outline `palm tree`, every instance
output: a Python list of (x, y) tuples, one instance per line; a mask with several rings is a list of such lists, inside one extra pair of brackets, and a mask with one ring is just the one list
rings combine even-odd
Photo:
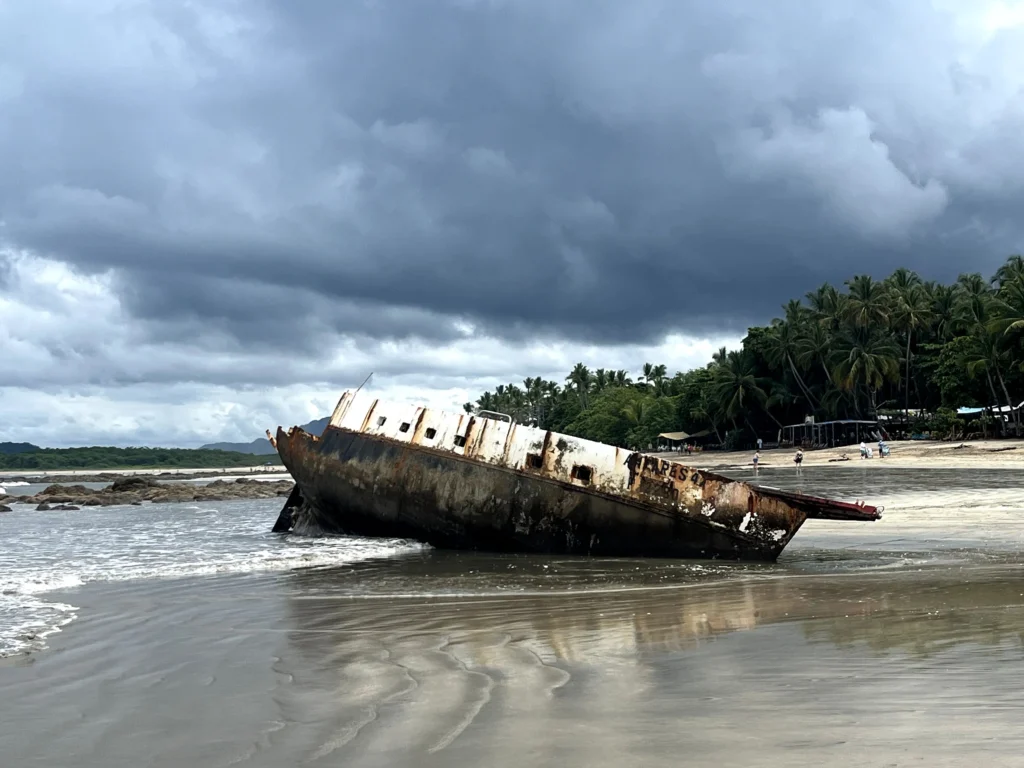
[[(1001, 375), (999, 369), (1000, 354), (994, 337), (983, 333), (977, 333), (970, 336), (970, 343), (965, 349), (959, 361), (970, 378), (975, 378), (980, 371), (985, 373), (991, 396), (993, 406), (998, 406), (1000, 401), (995, 384), (994, 374), (1001, 381)], [(1006, 431), (1006, 422), (1000, 418), (1000, 431), (1005, 437)], [(1007, 402), (1009, 397), (1007, 393)]]
[(666, 377), (667, 375), (667, 367), (663, 364), (658, 364), (651, 369), (649, 381), (653, 381), (656, 389), (658, 389)]
[(1006, 262), (997, 270), (991, 282), (1000, 286), (1015, 280), (1024, 280), (1024, 256), (1014, 254), (1008, 257)]
[(477, 405), (479, 410), (496, 410), (495, 396), (491, 392), (486, 391), (477, 399)]
[(840, 335), (833, 358), (833, 378), (840, 388), (853, 393), (856, 408), (856, 391), (860, 386), (867, 390), (871, 412), (877, 420), (877, 391), (885, 382), (898, 380), (900, 349), (888, 334), (875, 326), (849, 328)]
[(749, 356), (740, 350), (729, 353), (724, 362), (720, 363), (715, 373), (713, 384), (713, 398), (720, 412), (733, 423), (734, 428), (738, 428), (736, 419), (741, 416), (750, 427), (747, 417), (749, 406), (754, 405), (764, 408), (769, 398), (754, 373)]
[(820, 324), (832, 330), (838, 329), (842, 317), (845, 311), (845, 297), (832, 285), (825, 283), (817, 289), (806, 294), (812, 317)]
[(540, 376), (532, 378), (529, 377), (524, 380), (524, 393), (527, 405), (529, 409), (531, 418), (538, 427), (543, 424), (545, 412), (545, 383)]
[(799, 322), (799, 313), (791, 312), (791, 308), (787, 304), (787, 314), (792, 319), (777, 319), (773, 320), (770, 334), (766, 336), (766, 344), (765, 353), (769, 363), (776, 368), (784, 368), (788, 365), (812, 411), (818, 408), (818, 404), (800, 374), (794, 361), (794, 356), (798, 351), (797, 341), (799, 334), (797, 323)]
[(922, 285), (921, 279), (917, 273), (904, 267), (899, 267), (886, 281), (889, 287), (898, 295), (903, 295)]
[(991, 304), (993, 294), (989, 286), (978, 272), (969, 274), (962, 274), (957, 278), (956, 289), (957, 295), (955, 307), (956, 324), (968, 331), (972, 331), (978, 327), (986, 325), (989, 321)]
[(909, 426), (909, 397), (911, 381), (911, 364), (912, 354), (911, 347), (914, 334), (929, 326), (932, 316), (927, 298), (916, 275), (912, 272), (908, 274), (916, 279), (916, 283), (905, 280), (901, 283), (893, 282), (893, 291), (896, 305), (891, 315), (892, 328), (898, 332), (905, 334), (906, 342), (905, 354), (906, 376), (904, 384), (905, 406), (905, 418)]
[(953, 286), (937, 285), (928, 291), (931, 301), (931, 311), (933, 319), (933, 329), (938, 339), (943, 342), (948, 341), (951, 337), (956, 325), (957, 292)]
[(822, 323), (812, 323), (804, 327), (793, 343), (794, 359), (806, 370), (815, 364), (820, 365), (825, 377), (826, 382), (831, 382), (832, 380), (826, 361), (832, 347), (833, 337)]
[(1024, 276), (1003, 282), (992, 303), (992, 313), (994, 317), (990, 324), (992, 329), (1005, 335), (1024, 331)]
[[(957, 324), (975, 339), (972, 348), (976, 351), (974, 363), (984, 358), (986, 371), (990, 371), (1002, 389), (1006, 403), (1010, 408), (1014, 418), (1016, 434), (1020, 432), (1020, 413), (1012, 410), (1014, 405), (1007, 389), (1002, 372), (1004, 365), (1011, 364), (1011, 360), (1000, 347), (999, 337), (1014, 329), (1016, 323), (1012, 320), (1008, 323), (1004, 313), (1013, 311), (1013, 304), (1006, 301), (1007, 297), (1013, 300), (1012, 287), (1017, 281), (1010, 281), (1000, 288), (1002, 299), (995, 294), (979, 273), (961, 274), (957, 281)], [(994, 403), (1000, 403), (997, 396)]]
[[(648, 421), (651, 408), (649, 399), (638, 393), (634, 399), (622, 408), (621, 414), (629, 424), (632, 430), (640, 427)], [(637, 448), (636, 444), (629, 447)]]
[(567, 383), (575, 389), (579, 398), (581, 407), (585, 411), (588, 406), (588, 399), (587, 397), (591, 383), (591, 374), (588, 368), (581, 362), (576, 364), (567, 378)]
[(785, 382), (779, 381), (772, 381), (769, 385), (768, 397), (764, 404), (763, 409), (765, 413), (780, 429), (784, 426), (775, 416), (772, 412), (772, 408), (780, 408), (784, 409), (796, 403), (798, 399), (796, 395), (787, 387)]
[(717, 406), (712, 400), (708, 388), (700, 389), (699, 398), (697, 404), (691, 411), (690, 415), (693, 418), (706, 421), (710, 424), (713, 431), (719, 444), (725, 443), (724, 442), (718, 428), (718, 423), (719, 411)]
[(867, 275), (859, 275), (845, 282), (849, 289), (845, 310), (846, 319), (855, 326), (863, 328), (886, 325), (887, 315), (886, 286)]

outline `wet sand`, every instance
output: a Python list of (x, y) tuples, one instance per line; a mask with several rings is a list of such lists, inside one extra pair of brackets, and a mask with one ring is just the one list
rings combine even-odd
[(777, 564), (522, 557), (423, 550), (356, 563), (271, 574), (92, 584), (57, 596), (78, 605), (80, 616), (40, 654), (0, 662), (0, 754), (12, 765), (78, 766), (560, 766), (1021, 766), (1024, 753), (1024, 499), (1016, 472), (876, 469), (854, 466), (819, 472), (760, 471), (759, 480), (849, 497), (868, 495), (888, 506), (883, 522), (871, 524), (808, 522)]

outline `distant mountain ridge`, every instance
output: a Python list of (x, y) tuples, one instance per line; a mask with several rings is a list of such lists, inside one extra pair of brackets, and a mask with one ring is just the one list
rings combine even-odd
[(15, 454), (39, 451), (41, 447), (28, 443), (0, 442), (0, 454)]
[[(271, 445), (269, 441), (264, 437), (245, 443), (222, 442), (203, 445), (200, 449), (207, 449), (229, 451), (259, 455), (267, 455), (275, 453), (275, 449)], [(329, 422), (331, 417), (327, 416), (308, 423), (301, 427), (304, 431), (318, 436), (322, 434)]]

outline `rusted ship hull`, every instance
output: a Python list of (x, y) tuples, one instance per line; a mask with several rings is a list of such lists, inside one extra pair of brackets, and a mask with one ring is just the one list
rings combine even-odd
[(880, 517), (877, 509), (758, 487), (655, 457), (501, 421), (407, 406), (387, 406), (376, 401), (359, 403), (347, 392), (322, 436), (314, 437), (299, 429), (279, 430), (271, 440), (297, 485), (274, 528), (279, 532), (308, 526), (361, 536), (411, 538), (442, 548), (588, 555), (775, 560), (807, 518), (870, 520)]

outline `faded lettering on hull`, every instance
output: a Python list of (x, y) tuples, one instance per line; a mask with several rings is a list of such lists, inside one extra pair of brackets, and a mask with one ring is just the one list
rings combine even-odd
[(364, 392), (344, 393), (321, 439), (297, 429), (279, 430), (273, 442), (295, 480), (302, 499), (289, 499), (289, 518), (314, 517), (323, 526), (365, 535), (397, 535), (421, 539), (442, 546), (498, 550), (766, 559), (776, 558), (808, 516), (871, 520), (879, 516), (874, 509), (753, 486), (661, 458), (506, 421), (378, 400)]

